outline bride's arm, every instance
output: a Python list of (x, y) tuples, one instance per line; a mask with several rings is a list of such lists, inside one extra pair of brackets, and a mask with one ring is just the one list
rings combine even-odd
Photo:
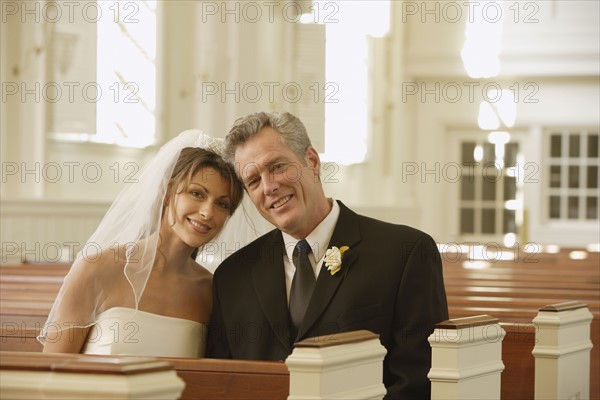
[(43, 345), (43, 352), (77, 353), (81, 352), (96, 315), (101, 293), (99, 274), (104, 273), (100, 263), (92, 263), (78, 258), (74, 263), (66, 277), (53, 305), (47, 321), (38, 338)]
[(88, 335), (90, 328), (71, 327), (66, 329), (58, 331), (54, 337), (46, 338), (43, 349), (43, 352), (48, 353), (80, 353)]

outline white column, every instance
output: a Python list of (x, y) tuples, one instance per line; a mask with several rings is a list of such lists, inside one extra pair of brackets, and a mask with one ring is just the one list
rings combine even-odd
[(535, 399), (589, 399), (590, 353), (593, 346), (590, 340), (590, 327), (593, 317), (585, 304), (576, 301), (551, 305), (541, 308), (537, 316), (533, 319), (533, 323), (536, 327), (536, 344), (532, 352), (535, 359)]
[(379, 340), (379, 336), (369, 331), (355, 331), (307, 339), (297, 343), (292, 353), (285, 361), (290, 373), (290, 392), (288, 400), (329, 399), (381, 399), (387, 393), (383, 383), (383, 360), (387, 352)]
[(505, 332), (498, 323), (498, 319), (484, 315), (480, 316), (454, 319), (437, 324), (433, 333), (428, 339), (432, 348), (432, 366), (428, 376), (432, 383), (431, 388), (431, 399), (442, 399), (446, 400), (459, 399), (500, 399), (500, 376), (505, 367), (501, 360), (502, 342)]
[(158, 15), (157, 82), (157, 127), (158, 139), (166, 142), (183, 130), (192, 128), (209, 129), (204, 125), (196, 125), (194, 116), (198, 109), (195, 99), (195, 80), (193, 60), (196, 38), (193, 34), (196, 25), (202, 25), (202, 21), (197, 19), (195, 11), (198, 7), (198, 2), (180, 1), (173, 1), (163, 2), (159, 1), (157, 7)]
[(2, 163), (2, 198), (42, 198), (44, 194), (44, 181), (42, 174), (45, 160), (46, 126), (46, 111), (48, 104), (44, 87), (48, 83), (46, 75), (48, 46), (47, 28), (48, 24), (44, 18), (40, 18), (40, 12), (43, 2), (39, 1), (31, 2), (2, 2), (1, 57), (2, 98), (0, 108), (0, 142), (2, 146), (0, 153)]

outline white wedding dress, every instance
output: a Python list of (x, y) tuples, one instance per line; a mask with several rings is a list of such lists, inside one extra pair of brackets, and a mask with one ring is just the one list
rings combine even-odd
[(98, 321), (91, 329), (82, 351), (85, 354), (124, 355), (168, 357), (200, 358), (204, 356), (207, 330), (206, 325), (190, 320), (165, 316), (128, 308), (115, 307), (102, 312), (98, 317)]

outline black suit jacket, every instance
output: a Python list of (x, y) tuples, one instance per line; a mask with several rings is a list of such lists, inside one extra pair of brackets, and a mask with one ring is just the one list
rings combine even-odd
[[(297, 340), (317, 336), (362, 329), (377, 333), (387, 352), (384, 362), (384, 383), (388, 390), (387, 398), (425, 399), (430, 397), (430, 382), (426, 376), (431, 366), (431, 349), (427, 339), (433, 331), (435, 324), (448, 318), (448, 312), (440, 256), (435, 242), (429, 235), (407, 226), (391, 224), (356, 214), (340, 202), (340, 215), (328, 246), (350, 246), (344, 255), (341, 270), (334, 275), (322, 267)], [(231, 255), (216, 270), (213, 282), (213, 312), (208, 336), (207, 357), (258, 360), (284, 360), (292, 351), (283, 262), (285, 248), (280, 230), (273, 230)]]

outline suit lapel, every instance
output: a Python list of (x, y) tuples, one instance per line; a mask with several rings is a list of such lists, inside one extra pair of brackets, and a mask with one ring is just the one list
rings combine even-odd
[(258, 261), (254, 263), (252, 273), (253, 283), (259, 303), (275, 335), (288, 350), (290, 349), (289, 312), (288, 313), (285, 279), (285, 273), (283, 265), (283, 239), (280, 231), (274, 230), (261, 249), (258, 257)]
[(342, 246), (349, 246), (349, 250), (346, 251), (343, 256), (341, 269), (335, 275), (331, 275), (325, 265), (322, 265), (312, 297), (307, 309), (304, 320), (298, 334), (298, 338), (302, 338), (313, 325), (326, 308), (352, 265), (358, 257), (357, 253), (353, 251), (352, 247), (361, 240), (357, 219), (357, 215), (338, 201), (340, 208), (340, 213), (331, 239), (328, 248), (335, 246), (339, 248)]

